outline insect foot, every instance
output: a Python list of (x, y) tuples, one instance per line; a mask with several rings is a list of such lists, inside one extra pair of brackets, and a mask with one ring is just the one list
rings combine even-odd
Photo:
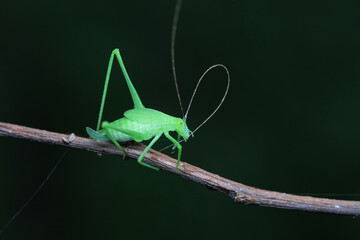
[[(183, 163), (177, 164), (177, 169), (183, 172), (186, 173), (186, 169), (184, 168), (184, 164)], [(182, 166), (180, 167), (180, 166)], [(182, 167), (182, 168), (181, 167)]]

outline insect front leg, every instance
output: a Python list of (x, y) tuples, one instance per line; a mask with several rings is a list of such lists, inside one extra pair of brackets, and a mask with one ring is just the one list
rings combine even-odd
[(171, 136), (168, 132), (164, 132), (164, 134), (170, 141), (174, 143), (174, 144), (178, 149), (178, 154), (177, 165), (177, 169), (182, 170), (180, 171), (184, 171), (184, 169), (180, 168), (179, 164), (180, 164), (181, 153), (182, 151), (182, 147), (178, 141)]

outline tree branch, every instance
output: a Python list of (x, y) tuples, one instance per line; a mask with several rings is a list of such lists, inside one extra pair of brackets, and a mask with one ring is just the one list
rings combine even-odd
[[(235, 182), (211, 173), (192, 165), (182, 162), (182, 166), (185, 170), (184, 172), (180, 171), (176, 168), (176, 160), (168, 156), (154, 150), (150, 149), (143, 160), (145, 162), (160, 169), (174, 173), (188, 179), (224, 193), (231, 197), (237, 203), (258, 205), (263, 206), (279, 208), (335, 214), (360, 216), (360, 201), (350, 201), (329, 199), (295, 195), (263, 190), (247, 186), (243, 184)], [(100, 154), (105, 154), (124, 155), (114, 144), (108, 142), (98, 142), (94, 140), (75, 136), (74, 140), (68, 135), (30, 128), (13, 124), (5, 123), (0, 122), (0, 136), (20, 138), (46, 143), (54, 144), (96, 152)], [(137, 159), (145, 148), (145, 145), (138, 143), (130, 143), (124, 146), (124, 148), (130, 158)]]

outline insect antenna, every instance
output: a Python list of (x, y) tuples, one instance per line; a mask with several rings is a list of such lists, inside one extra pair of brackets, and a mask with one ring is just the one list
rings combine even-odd
[(175, 64), (175, 44), (176, 34), (178, 22), (179, 17), (182, 4), (182, 0), (178, 0), (176, 5), (175, 10), (172, 27), (171, 44), (171, 54), (172, 68), (175, 86), (182, 114), (183, 118), (184, 116), (184, 111), (182, 103), (178, 86), (177, 82)]
[[(194, 133), (201, 127), (216, 113), (223, 103), (228, 93), (229, 88), (230, 84), (230, 75), (228, 70), (224, 65), (220, 64), (216, 64), (207, 69), (202, 75), (198, 81), (198, 82), (195, 88), (188, 106), (186, 113), (184, 117), (185, 121), (187, 118), (187, 116), (193, 101), (194, 97), (201, 82), (204, 77), (208, 72), (214, 68), (219, 67), (220, 67), (224, 68), (227, 74), (227, 84), (225, 92), (220, 102), (213, 112), (197, 127), (196, 126), (195, 130), (191, 132)], [(169, 148), (174, 146), (174, 144), (171, 144), (159, 150), (159, 152), (161, 152)], [(179, 143), (183, 142), (185, 140), (183, 139), (178, 141), (180, 142)]]
[(195, 95), (200, 84), (205, 75), (211, 70), (217, 67), (221, 67), (226, 71), (227, 75), (227, 86), (224, 94), (220, 102), (213, 112), (193, 131), (192, 132), (194, 133), (201, 127), (216, 113), (223, 103), (227, 95), (229, 89), (230, 83), (230, 75), (228, 70), (224, 65), (220, 64), (216, 64), (208, 68), (202, 75), (198, 81), (198, 82), (195, 88), (188, 106), (184, 119), (186, 120), (191, 106)]
[(46, 177), (37, 188), (33, 193), (17, 212), (9, 219), (7, 223), (0, 228), (0, 236), (4, 231), (23, 211), (33, 199), (37, 194), (44, 186), (48, 181), (51, 177), (57, 168), (64, 158), (68, 151), (68, 148), (62, 155), (49, 173)]

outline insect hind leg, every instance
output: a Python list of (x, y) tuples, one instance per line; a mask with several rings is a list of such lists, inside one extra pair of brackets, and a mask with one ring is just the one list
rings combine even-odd
[(108, 127), (103, 127), (103, 129), (105, 133), (106, 136), (120, 149), (123, 153), (123, 159), (125, 159), (127, 155), (126, 151), (121, 146), (109, 132), (107, 128)]
[(107, 72), (106, 74), (104, 87), (100, 109), (98, 117), (98, 121), (96, 131), (99, 131), (100, 129), (101, 122), (105, 103), (107, 92), (108, 87), (111, 73), (112, 66), (113, 64), (114, 56), (116, 56), (125, 79), (127, 84), (134, 104), (134, 108), (139, 109), (145, 108), (141, 101), (141, 100), (133, 85), (127, 72), (124, 64), (120, 54), (119, 49), (114, 49), (111, 54), (108, 65)]

